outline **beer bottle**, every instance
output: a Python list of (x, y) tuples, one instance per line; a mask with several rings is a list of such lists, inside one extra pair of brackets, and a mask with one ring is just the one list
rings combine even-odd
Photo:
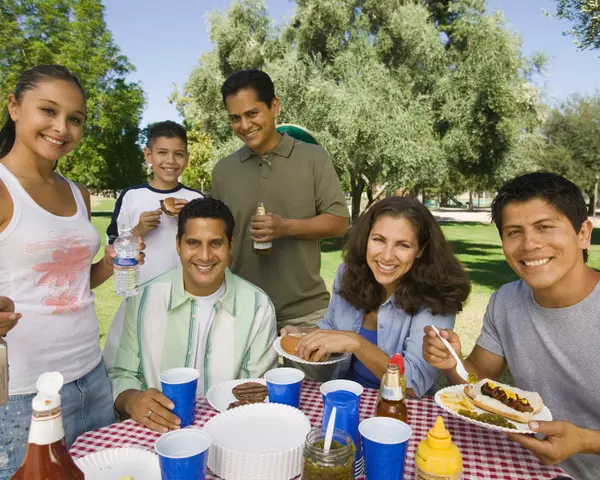
[[(253, 241), (253, 250), (255, 254), (265, 256), (270, 254), (272, 249), (272, 242), (261, 242)], [(263, 202), (259, 202), (257, 207), (256, 214), (257, 215), (263, 216), (267, 215), (265, 204)], [(262, 238), (261, 236), (257, 236), (258, 239)]]
[(8, 384), (9, 380), (8, 363), (7, 343), (0, 336), (0, 406), (1, 406), (7, 403), (9, 399), (9, 389)]
[(33, 410), (27, 450), (22, 464), (11, 480), (84, 480), (84, 474), (75, 464), (67, 449), (61, 409), (61, 400), (59, 392), (62, 387), (64, 380), (61, 374), (57, 372), (48, 372), (41, 375), (37, 382), (38, 393), (32, 402)]
[(404, 374), (405, 369), (403, 357), (399, 354), (395, 354), (390, 359), (387, 370), (382, 379), (379, 394), (379, 398), (376, 409), (376, 416), (388, 417), (395, 418), (404, 422), (408, 421), (408, 414), (405, 401), (406, 387), (406, 380)]

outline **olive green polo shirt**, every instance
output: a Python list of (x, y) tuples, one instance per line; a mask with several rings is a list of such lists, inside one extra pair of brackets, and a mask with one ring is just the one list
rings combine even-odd
[(212, 196), (223, 201), (232, 210), (235, 220), (232, 271), (264, 290), (270, 297), (275, 307), (278, 323), (285, 324), (285, 320), (303, 316), (328, 306), (329, 294), (320, 273), (321, 258), (319, 240), (306, 240), (290, 237), (274, 240), (270, 256), (260, 256), (253, 253), (250, 232), (250, 219), (255, 214), (258, 201), (264, 201), (268, 212), (290, 219), (306, 219), (325, 213), (348, 218), (348, 211), (338, 176), (326, 151), (320, 146), (304, 143), (284, 134), (275, 148), (261, 156), (255, 153), (247, 145), (219, 161), (213, 170), (212, 183)]

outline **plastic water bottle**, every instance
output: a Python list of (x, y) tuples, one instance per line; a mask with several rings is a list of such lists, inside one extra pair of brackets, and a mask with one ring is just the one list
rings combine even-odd
[(128, 297), (137, 295), (139, 292), (139, 265), (136, 257), (138, 254), (138, 240), (132, 232), (133, 228), (128, 226), (122, 226), (120, 229), (121, 233), (113, 244), (117, 254), (114, 263), (114, 281), (115, 293), (120, 296)]

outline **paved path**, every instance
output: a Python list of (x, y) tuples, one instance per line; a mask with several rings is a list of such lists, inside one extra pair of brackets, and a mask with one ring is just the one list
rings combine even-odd
[(484, 223), (489, 224), (491, 221), (490, 209), (480, 209), (470, 212), (470, 211), (454, 209), (443, 209), (431, 210), (431, 213), (440, 221), (469, 222)]
[[(431, 210), (431, 213), (440, 221), (469, 222), (483, 223), (487, 224), (491, 223), (491, 214), (489, 209), (477, 209), (471, 212), (465, 210), (451, 209), (442, 209), (436, 210)], [(593, 223), (595, 228), (600, 228), (600, 215), (597, 214), (596, 218), (588, 217)]]

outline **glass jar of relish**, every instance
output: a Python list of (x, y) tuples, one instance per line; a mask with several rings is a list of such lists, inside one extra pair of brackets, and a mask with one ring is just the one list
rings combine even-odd
[(326, 454), (324, 450), (325, 434), (320, 428), (315, 428), (310, 431), (306, 438), (303, 453), (304, 462), (303, 467), (302, 480), (354, 480), (354, 472), (355, 446), (350, 435), (343, 431), (336, 429), (334, 430), (331, 448)]

